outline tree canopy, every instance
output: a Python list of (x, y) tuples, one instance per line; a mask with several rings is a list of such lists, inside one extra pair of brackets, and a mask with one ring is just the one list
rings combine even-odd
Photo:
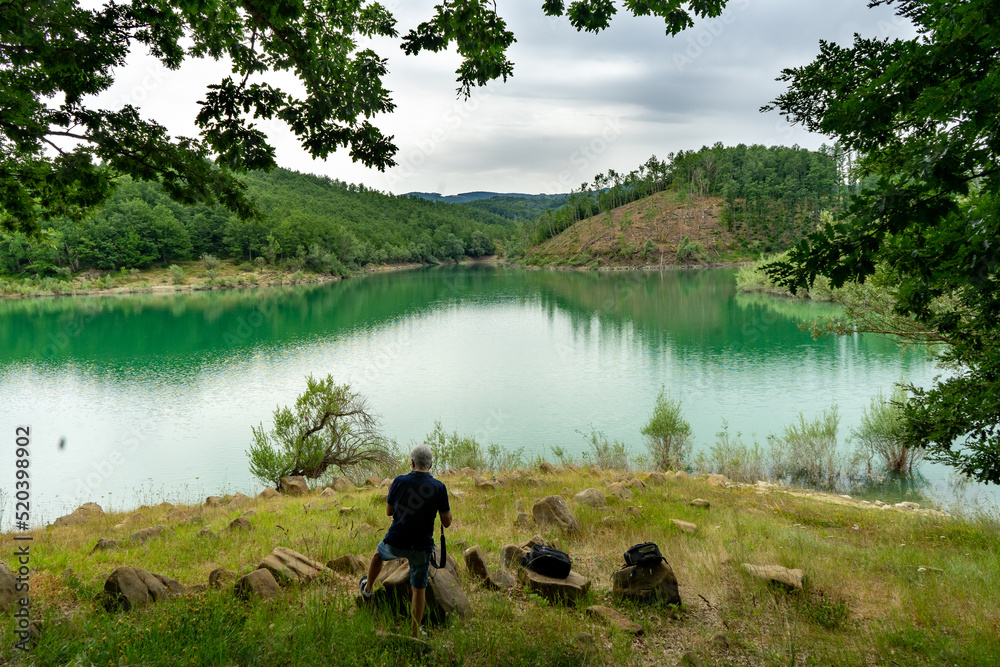
[[(344, 147), (355, 161), (384, 170), (394, 164), (395, 144), (372, 122), (376, 114), (393, 111), (394, 105), (383, 83), (388, 59), (358, 44), (366, 37), (397, 38), (406, 54), (445, 50), (455, 43), (463, 61), (456, 74), (461, 94), (514, 71), (506, 53), (514, 38), (491, 0), (446, 0), (434, 6), (433, 17), (400, 37), (393, 14), (383, 5), (363, 0), (332, 2), (321, 0), (183, 0), (127, 0), (85, 10), (77, 0), (16, 1), (0, 3), (0, 228), (33, 233), (55, 218), (79, 219), (110, 195), (118, 175), (160, 182), (168, 195), (180, 203), (221, 203), (245, 219), (256, 212), (235, 172), (275, 167), (274, 149), (257, 124), (262, 121), (283, 120), (313, 157), (322, 158)], [(115, 72), (135, 49), (146, 50), (169, 69), (178, 69), (186, 59), (228, 60), (232, 73), (208, 88), (197, 114), (198, 137), (171, 137), (161, 122), (143, 118), (131, 103), (116, 109), (95, 108), (92, 98), (114, 84)], [(643, 2), (628, 0), (624, 5), (636, 15), (663, 15), (669, 33), (691, 24), (690, 15), (716, 16), (725, 4), (718, 0)], [(610, 0), (581, 0), (569, 4), (547, 0), (543, 10), (550, 15), (566, 14), (576, 29), (597, 31), (605, 27), (616, 9)], [(292, 72), (303, 92), (278, 87), (268, 73)]]
[(835, 286), (884, 271), (898, 314), (907, 316), (949, 342), (941, 356), (954, 371), (930, 388), (913, 388), (916, 397), (904, 408), (911, 437), (929, 450), (930, 458), (950, 464), (977, 480), (1000, 484), (1000, 307), (998, 196), (1000, 192), (1000, 14), (997, 2), (985, 0), (877, 0), (869, 5), (895, 5), (899, 15), (913, 22), (919, 34), (913, 39), (869, 39), (857, 35), (849, 48), (821, 41), (819, 54), (811, 64), (784, 70), (780, 77), (790, 88), (765, 109), (776, 109), (794, 123), (832, 137), (860, 156), (855, 169), (862, 185), (841, 217), (799, 243), (786, 261), (773, 265), (768, 273), (791, 288), (808, 286), (819, 274), (827, 275)]

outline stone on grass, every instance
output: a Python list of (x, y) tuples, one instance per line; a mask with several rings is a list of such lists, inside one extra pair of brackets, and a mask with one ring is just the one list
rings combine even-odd
[(515, 522), (515, 526), (519, 528), (530, 528), (532, 523), (532, 516), (524, 512), (519, 512), (516, 517)]
[(258, 494), (257, 498), (267, 499), (271, 499), (280, 496), (280, 494), (275, 488), (271, 487), (267, 487)]
[(609, 607), (601, 605), (593, 605), (586, 609), (587, 614), (594, 616), (599, 618), (608, 624), (624, 632), (637, 636), (642, 635), (644, 631), (643, 627), (639, 624), (629, 619), (619, 612)]
[(697, 498), (690, 501), (689, 505), (701, 508), (708, 509), (710, 508), (711, 504), (708, 500)]
[(597, 475), (601, 475), (601, 468), (595, 464), (591, 463), (588, 467), (588, 471), (592, 474)]
[(542, 461), (538, 466), (540, 471), (545, 474), (553, 474), (553, 468), (552, 464), (546, 461)]
[[(426, 591), (426, 605), (425, 618), (428, 624), (438, 624), (444, 622), (449, 615), (456, 614), (462, 619), (469, 613), (469, 602), (461, 588), (458, 580), (449, 567), (438, 569), (431, 566)], [(363, 600), (359, 594), (356, 599), (359, 606), (373, 604), (386, 604), (400, 614), (408, 614), (412, 597), (409, 581), (409, 568), (406, 559), (397, 559), (386, 564), (376, 582), (382, 584), (381, 588), (377, 588), (371, 600)], [(449, 566), (453, 561), (449, 557)], [(396, 563), (395, 567), (389, 566)]]
[(624, 598), (639, 602), (647, 602), (658, 601), (668, 604), (679, 604), (681, 600), (679, 595), (677, 580), (670, 565), (661, 560), (652, 565), (632, 566), (627, 566), (615, 572), (612, 576), (612, 596)]
[(210, 507), (221, 506), (222, 502), (222, 498), (219, 496), (210, 496), (205, 499), (204, 505)]
[(247, 600), (252, 597), (273, 598), (280, 594), (280, 588), (272, 573), (268, 570), (261, 568), (253, 571), (237, 579), (234, 586), (234, 592), (237, 597)]
[(230, 499), (229, 504), (237, 505), (241, 505), (246, 504), (251, 502), (250, 498), (241, 492), (237, 492), (232, 495)]
[(664, 485), (667, 481), (667, 475), (661, 472), (655, 472), (655, 471), (648, 474), (645, 480), (648, 486), (649, 484)]
[(387, 478), (382, 480), (379, 484), (379, 488), (390, 488), (394, 480), (392, 479)]
[(110, 550), (118, 547), (119, 543), (118, 541), (105, 538), (99, 538), (98, 542), (96, 543), (91, 552), (92, 554), (98, 551)]
[(454, 498), (459, 499), (466, 497), (466, 492), (459, 490), (449, 490), (449, 492)]
[(463, 555), (466, 566), (469, 571), (476, 579), (484, 581), (489, 579), (490, 573), (480, 549), (478, 545), (471, 547), (465, 551)]
[(346, 507), (339, 507), (339, 515), (348, 515), (354, 512), (357, 506), (348, 506)]
[(693, 523), (677, 519), (673, 519), (672, 524), (677, 528), (683, 532), (690, 534), (694, 534), (697, 530), (697, 525)]
[(277, 581), (284, 585), (291, 583), (301, 584), (309, 582), (322, 572), (327, 570), (325, 565), (304, 555), (286, 547), (279, 546), (274, 548), (269, 555), (265, 557), (258, 567), (269, 570)]
[(281, 493), (291, 496), (301, 496), (308, 495), (308, 486), (303, 476), (282, 476), (279, 481), (279, 489)]
[(725, 475), (719, 474), (710, 474), (707, 479), (707, 483), (711, 486), (728, 487), (731, 483), (729, 479)]
[(162, 525), (142, 529), (131, 534), (127, 540), (137, 543), (144, 543), (151, 539), (169, 536), (176, 537), (176, 533), (172, 530)]
[(548, 496), (536, 502), (532, 508), (532, 515), (537, 525), (544, 526), (550, 523), (569, 533), (575, 533), (581, 530), (581, 523), (570, 510), (562, 496)]
[(577, 473), (581, 473), (583, 469), (579, 466), (574, 464), (569, 464), (566, 468), (572, 472)]
[(521, 558), (527, 554), (529, 550), (517, 545), (505, 545), (501, 551), (501, 566), (507, 568), (516, 567), (520, 565)]
[(120, 608), (126, 611), (168, 598), (185, 592), (185, 587), (177, 582), (162, 575), (155, 575), (140, 568), (124, 566), (116, 569), (108, 576), (104, 586), (106, 608)]
[(633, 491), (620, 482), (610, 484), (608, 488), (608, 493), (615, 496), (624, 501), (630, 502), (636, 500)]
[(197, 534), (197, 537), (210, 539), (214, 540), (218, 539), (218, 535), (209, 528), (205, 527), (200, 530)]
[(236, 580), (236, 573), (226, 568), (221, 567), (215, 569), (209, 574), (208, 581), (209, 588), (220, 588), (224, 585)]
[(362, 574), (367, 571), (368, 565), (365, 560), (358, 556), (352, 554), (348, 554), (326, 562), (327, 566), (330, 570), (341, 573), (352, 575)]
[(637, 490), (645, 489), (646, 485), (643, 481), (635, 477), (625, 483), (626, 486)]
[(376, 493), (371, 499), (372, 504), (383, 508), (387, 505), (388, 501), (388, 493)]
[(327, 497), (336, 496), (336, 492), (329, 487), (324, 487), (319, 494), (320, 497)]
[(682, 471), (678, 471), (674, 474), (675, 479), (686, 480), (690, 479), (690, 477), (685, 471), (681, 470)]
[(164, 515), (164, 520), (171, 521), (181, 522), (190, 520), (194, 515), (194, 510), (188, 509), (175, 509)]
[(588, 592), (590, 585), (590, 581), (582, 575), (572, 570), (564, 580), (545, 576), (526, 568), (519, 568), (518, 573), (519, 579), (529, 592), (534, 592), (551, 602), (571, 604)]
[(607, 504), (606, 498), (602, 492), (595, 488), (588, 488), (581, 491), (574, 496), (574, 499), (577, 503), (589, 505), (595, 507), (601, 507)]
[(250, 530), (252, 527), (251, 522), (243, 515), (232, 520), (228, 525), (228, 531), (241, 531)]
[(355, 486), (351, 481), (344, 477), (337, 477), (332, 480), (331, 486), (335, 491), (342, 492), (350, 492), (356, 490)]
[(0, 572), (0, 612), (7, 612), (13, 610), (22, 595), (16, 590), (17, 582), (15, 576), (7, 571), (5, 566), (4, 571)]
[(640, 509), (635, 506), (628, 506), (624, 508), (624, 513), (627, 518), (639, 518), (641, 514)]
[(900, 502), (893, 505), (894, 508), (905, 510), (916, 510), (920, 508), (918, 503), (906, 501), (907, 502)]
[(776, 565), (756, 565), (745, 563), (742, 566), (745, 571), (754, 577), (768, 581), (785, 587), (791, 590), (797, 590), (802, 589), (804, 573), (802, 569), (790, 569)]
[(87, 502), (80, 506), (71, 513), (58, 518), (53, 522), (52, 526), (55, 527), (67, 525), (77, 525), (82, 524), (93, 518), (104, 514), (103, 510), (98, 504), (91, 502)]
[(499, 484), (494, 481), (488, 481), (477, 475), (473, 475), (473, 481), (476, 488), (494, 490), (499, 488)]
[(466, 477), (472, 477), (476, 476), (476, 470), (470, 467), (466, 467), (459, 470), (459, 474)]

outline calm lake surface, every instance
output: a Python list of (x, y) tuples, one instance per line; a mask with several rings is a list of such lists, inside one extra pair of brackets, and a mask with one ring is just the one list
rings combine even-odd
[[(527, 271), (484, 266), (437, 268), (375, 275), (325, 285), (231, 291), (0, 301), (0, 404), (3, 413), (2, 470), (13, 471), (14, 426), (29, 425), (32, 433), (31, 466), (34, 522), (49, 521), (88, 500), (119, 510), (161, 500), (186, 501), (238, 490), (253, 495), (263, 487), (249, 476), (246, 455), (252, 425), (269, 424), (274, 407), (291, 403), (304, 389), (304, 375), (331, 375), (361, 391), (381, 416), (385, 433), (403, 445), (422, 440), (439, 419), (446, 429), (553, 459), (552, 445), (579, 454), (588, 448), (580, 432), (593, 427), (643, 453), (642, 428), (662, 385), (681, 399), (698, 448), (707, 447), (727, 419), (730, 431), (764, 440), (804, 412), (809, 419), (835, 403), (840, 407), (842, 440), (877, 391), (888, 392), (901, 377), (921, 385), (936, 375), (934, 366), (875, 337), (812, 340), (796, 323), (831, 311), (822, 305), (737, 295), (733, 269), (628, 273)], [(948, 470), (924, 464), (923, 473), (940, 495)], [(13, 487), (13, 475), (6, 472), (0, 490)], [(11, 520), (9, 502), (3, 520), (5, 529)]]

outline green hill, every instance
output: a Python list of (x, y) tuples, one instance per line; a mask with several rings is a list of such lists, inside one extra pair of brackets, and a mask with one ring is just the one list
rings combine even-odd
[(508, 240), (516, 227), (509, 219), (479, 209), (403, 196), (399, 197), (325, 177), (278, 169), (268, 173), (254, 172), (243, 177), (249, 196), (261, 213), (259, 218), (242, 221), (221, 207), (185, 206), (170, 199), (158, 184), (122, 178), (113, 198), (81, 223), (57, 221), (42, 239), (30, 239), (20, 234), (0, 234), (0, 275), (66, 275), (89, 269), (101, 271), (151, 267), (196, 259), (206, 254), (246, 262), (263, 262), (280, 267), (344, 274), (370, 263), (432, 262), (493, 254), (496, 242)]

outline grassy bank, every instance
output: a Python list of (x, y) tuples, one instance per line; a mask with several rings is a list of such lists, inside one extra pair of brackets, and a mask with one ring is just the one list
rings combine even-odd
[[(407, 620), (354, 606), (357, 577), (334, 573), (270, 601), (238, 602), (229, 585), (166, 601), (129, 613), (105, 611), (98, 602), (105, 578), (116, 566), (131, 565), (190, 584), (204, 583), (213, 569), (223, 566), (241, 574), (251, 571), (278, 544), (325, 562), (343, 554), (370, 554), (387, 526), (380, 489), (359, 489), (323, 499), (315, 495), (193, 508), (194, 522), (167, 519), (168, 504), (141, 508), (129, 527), (114, 528), (126, 515), (100, 515), (81, 525), (34, 530), (31, 546), (32, 615), (43, 622), (39, 643), (28, 654), (15, 650), (12, 625), (6, 622), (0, 632), (0, 664), (162, 665), (462, 664), (471, 665), (611, 664), (872, 665), (1000, 664), (996, 591), (1000, 581), (1000, 539), (995, 522), (984, 519), (958, 519), (931, 512), (889, 509), (844, 498), (762, 485), (710, 485), (705, 478), (669, 479), (664, 484), (634, 485), (635, 499), (627, 502), (608, 494), (610, 511), (576, 504), (571, 495), (590, 486), (606, 492), (609, 483), (634, 473), (532, 472), (540, 484), (509, 484), (495, 490), (477, 488), (467, 476), (442, 475), (450, 489), (466, 492), (451, 501), (455, 521), (448, 534), (449, 550), (461, 560), (459, 541), (480, 545), (491, 568), (498, 568), (502, 545), (525, 542), (535, 532), (558, 540), (593, 586), (585, 599), (573, 607), (554, 606), (517, 588), (504, 594), (479, 588), (462, 568), (472, 612), (466, 620), (430, 629), (429, 653), (379, 636), (378, 631), (407, 632)], [(683, 603), (679, 608), (625, 604), (610, 599), (610, 578), (630, 545), (656, 541), (677, 574)], [(530, 513), (534, 499), (561, 493), (582, 523), (583, 531), (574, 536), (514, 524), (519, 505)], [(745, 575), (741, 563), (773, 564), (805, 570), (804, 589), (790, 593)], [(608, 604), (645, 627), (638, 638), (606, 627), (583, 612), (591, 604)], [(175, 532), (139, 545), (91, 553), (99, 537), (118, 539), (138, 529), (163, 524)], [(228, 532), (228, 522), (253, 508), (248, 531)], [(7, 563), (17, 547), (11, 533), (0, 538)], [(696, 523), (698, 530), (690, 535), (674, 528), (672, 518)], [(695, 497), (710, 501), (709, 510), (689, 505)], [(197, 535), (205, 527), (217, 532), (218, 540)], [(356, 508), (341, 515), (339, 506)], [(317, 509), (332, 500), (330, 511)]]

